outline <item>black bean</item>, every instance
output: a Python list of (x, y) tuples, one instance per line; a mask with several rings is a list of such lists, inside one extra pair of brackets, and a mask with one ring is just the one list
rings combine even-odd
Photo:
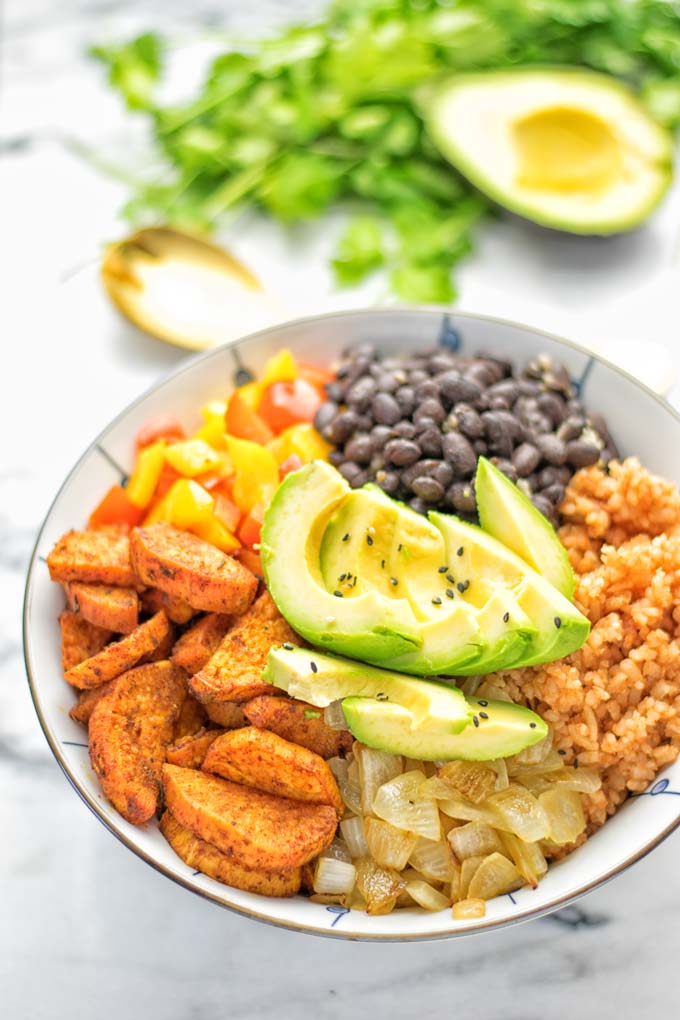
[(340, 405), (344, 398), (345, 387), (339, 382), (335, 380), (325, 384), (324, 388), (329, 402), (333, 402)]
[(408, 505), (416, 512), (422, 514), (426, 514), (429, 508), (428, 504), (420, 497), (415, 496), (408, 501)]
[(538, 407), (544, 415), (550, 418), (553, 427), (558, 427), (563, 421), (567, 414), (565, 402), (561, 396), (552, 392), (541, 393), (537, 398)]
[(472, 444), (474, 449), (477, 456), (485, 456), (488, 452), (488, 444), (484, 440), (478, 439), (480, 440), (475, 440)]
[(429, 457), (437, 457), (441, 455), (442, 449), (442, 433), (436, 425), (431, 425), (418, 434), (418, 444), (425, 455)]
[(417, 407), (413, 415), (413, 420), (416, 425), (424, 419), (430, 419), (440, 425), (446, 417), (446, 413), (441, 403), (435, 397), (428, 397), (421, 402)]
[(409, 383), (411, 387), (415, 387), (426, 381), (429, 381), (428, 373), (420, 367), (410, 370), (409, 377)]
[(369, 376), (363, 376), (355, 382), (349, 388), (346, 395), (346, 400), (347, 404), (356, 410), (362, 412), (368, 408), (375, 393), (376, 389), (376, 384), (374, 379)]
[(429, 472), (432, 478), (436, 479), (445, 489), (453, 482), (454, 476), (454, 468), (446, 461), (439, 461), (436, 467), (432, 468)]
[(387, 425), (392, 425), (399, 421), (402, 416), (402, 412), (396, 399), (389, 393), (379, 392), (373, 399), (371, 405), (372, 414), (377, 423)]
[(428, 369), (434, 376), (449, 369), (452, 365), (454, 360), (452, 354), (442, 351), (441, 350), (428, 359)]
[(359, 464), (349, 460), (345, 460), (342, 464), (339, 465), (338, 469), (341, 475), (349, 482), (351, 482), (353, 478), (360, 474), (362, 470)]
[(470, 513), (474, 512), (476, 508), (476, 504), (474, 492), (474, 485), (470, 482), (454, 482), (447, 491), (446, 496), (448, 502), (457, 510)]
[(381, 489), (389, 495), (394, 495), (398, 492), (400, 483), (399, 475), (394, 471), (383, 471), (376, 472), (376, 480)]
[(565, 463), (567, 459), (567, 446), (558, 435), (544, 434), (536, 437), (536, 445), (544, 459), (551, 465), (561, 465)]
[(485, 402), (487, 408), (491, 410), (509, 410), (511, 406), (511, 403), (507, 397), (499, 396), (495, 396), (491, 397), (487, 395)]
[(449, 432), (443, 438), (442, 447), (444, 456), (459, 477), (465, 477), (471, 475), (475, 470), (477, 459), (474, 449), (467, 438), (458, 432)]
[(370, 434), (373, 440), (375, 449), (380, 449), (391, 439), (395, 438), (397, 434), (397, 430), (384, 425), (375, 425), (371, 430)]
[(502, 397), (508, 402), (508, 406), (512, 406), (520, 395), (520, 390), (519, 385), (516, 380), (510, 379), (505, 379), (496, 383), (488, 388), (487, 392), (490, 397)]
[(491, 362), (497, 365), (503, 376), (508, 376), (512, 374), (513, 370), (513, 363), (507, 357), (500, 353), (492, 350), (481, 350), (478, 356), (482, 358), (487, 362)]
[(542, 391), (541, 384), (533, 380), (522, 378), (517, 381), (521, 395), (537, 397)]
[(405, 419), (403, 421), (397, 422), (392, 431), (399, 437), (407, 439), (413, 439), (416, 435), (417, 430), (413, 423)]
[(394, 395), (397, 402), (401, 410), (402, 415), (406, 415), (411, 413), (415, 405), (415, 391), (413, 387), (405, 385), (398, 388)]
[(530, 443), (524, 442), (517, 447), (513, 452), (512, 457), (512, 462), (517, 472), (520, 477), (526, 477), (532, 473), (538, 465), (541, 459), (541, 454), (535, 445)]
[(406, 466), (414, 463), (421, 457), (421, 451), (419, 446), (411, 440), (399, 438), (387, 443), (384, 450), (386, 460), (398, 466)]
[[(393, 393), (400, 387), (400, 379), (395, 372), (387, 372), (383, 371), (376, 375), (375, 378), (376, 386), (379, 391), (389, 393)], [(401, 382), (403, 382), (403, 377), (401, 377)]]
[(493, 462), (496, 467), (500, 471), (513, 482), (516, 482), (518, 478), (518, 474), (512, 462), (501, 458), (493, 458)]
[(572, 470), (567, 465), (561, 466), (552, 466), (544, 468), (538, 473), (535, 479), (535, 488), (539, 489), (543, 489), (555, 484), (567, 485), (572, 475)]
[(542, 495), (535, 495), (531, 497), (532, 504), (545, 516), (551, 518), (553, 513), (553, 506), (551, 502)]
[(348, 478), (349, 483), (352, 488), (359, 488), (366, 484), (371, 480), (369, 472), (366, 470), (361, 470), (349, 480)]
[(434, 380), (428, 378), (424, 381), (418, 384), (415, 388), (415, 392), (416, 402), (419, 403), (430, 398), (437, 398), (439, 394), (439, 390), (437, 384)]
[(367, 432), (373, 427), (375, 423), (370, 413), (366, 412), (357, 416), (357, 430)]
[(370, 436), (365, 433), (357, 433), (345, 444), (345, 456), (351, 461), (361, 464), (365, 464), (370, 462), (374, 452), (374, 445)]
[(577, 397), (573, 397), (568, 400), (566, 406), (569, 414), (573, 415), (584, 416), (584, 408), (582, 402)]
[(420, 460), (405, 468), (401, 473), (401, 477), (402, 483), (407, 489), (411, 489), (414, 480), (421, 475), (429, 475), (437, 468), (441, 461), (431, 458), (425, 458)]
[(346, 410), (337, 415), (327, 428), (323, 431), (324, 437), (328, 438), (330, 442), (337, 445), (345, 442), (354, 432), (357, 428), (357, 421), (358, 417), (354, 411), (350, 410)]
[(573, 467), (578, 468), (588, 466), (597, 462), (600, 458), (600, 448), (593, 442), (575, 439), (566, 444), (566, 458)]
[(338, 405), (331, 401), (325, 401), (318, 409), (314, 418), (314, 427), (320, 432), (333, 421), (339, 411)]
[(577, 438), (581, 433), (585, 425), (585, 419), (579, 415), (570, 414), (562, 423), (557, 430), (556, 436), (566, 442)]
[(486, 439), (490, 447), (498, 456), (509, 458), (512, 454), (514, 443), (512, 438), (518, 424), (516, 419), (512, 416), (512, 426), (505, 417), (508, 412), (496, 411), (486, 411), (481, 415), (484, 426)]
[(437, 503), (443, 499), (445, 492), (444, 486), (432, 476), (423, 475), (415, 478), (411, 486), (414, 493), (423, 500), (428, 503)]
[(342, 449), (332, 449), (328, 455), (328, 460), (333, 466), (338, 467), (345, 459), (344, 453)]
[(499, 380), (502, 376), (502, 372), (496, 363), (488, 361), (476, 361), (465, 371), (465, 379), (475, 383), (482, 387), (486, 388)]
[(550, 501), (555, 506), (559, 506), (564, 498), (565, 492), (565, 487), (559, 483), (555, 483), (541, 490), (540, 495)]
[(480, 415), (477, 411), (468, 404), (463, 403), (459, 403), (455, 405), (453, 413), (456, 419), (459, 431), (471, 439), (480, 439), (484, 434), (484, 424)]
[(385, 460), (382, 453), (377, 453), (372, 457), (368, 466), (369, 472), (373, 475), (378, 471), (384, 469), (385, 465)]
[(570, 395), (573, 392), (569, 375), (565, 367), (554, 363), (543, 375), (543, 381), (545, 386), (549, 389), (563, 392)]
[(450, 405), (463, 401), (468, 402), (473, 402), (478, 399), (482, 391), (481, 386), (475, 381), (464, 377), (456, 370), (450, 370), (437, 377), (440, 397)]

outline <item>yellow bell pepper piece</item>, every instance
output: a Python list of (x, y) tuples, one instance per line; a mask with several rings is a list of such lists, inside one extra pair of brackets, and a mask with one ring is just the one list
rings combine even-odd
[(249, 513), (257, 503), (268, 506), (280, 481), (277, 463), (271, 451), (260, 444), (226, 435), (225, 440), (228, 452), (235, 470), (235, 478), (233, 486), (233, 498), (238, 507), (245, 513)]
[(196, 536), (214, 545), (223, 551), (229, 553), (241, 547), (241, 543), (229, 530), (224, 524), (213, 515), (212, 515), (204, 521), (200, 521), (191, 529)]
[(260, 382), (262, 390), (273, 383), (281, 381), (294, 381), (298, 376), (298, 371), (296, 362), (292, 353), (289, 349), (283, 348), (268, 360), (265, 364)]
[(262, 387), (260, 383), (256, 382), (250, 382), (240, 387), (237, 391), (242, 400), (253, 410), (257, 410), (262, 396)]
[(202, 439), (195, 438), (174, 443), (168, 446), (165, 451), (165, 459), (177, 472), (188, 479), (222, 466), (222, 461), (218, 452)]
[(230, 552), (240, 547), (240, 542), (213, 513), (215, 500), (201, 485), (191, 479), (178, 479), (171, 487), (163, 498), (147, 517), (145, 525), (161, 521), (165, 521), (180, 529), (189, 531), (226, 552)]
[(137, 458), (135, 467), (126, 487), (127, 494), (132, 503), (143, 510), (150, 505), (164, 465), (166, 444), (164, 440), (160, 440), (140, 450)]
[(223, 435), (225, 430), (225, 419), (227, 404), (225, 400), (216, 400), (208, 403), (201, 408), (201, 415), (205, 423), (192, 435), (191, 439), (202, 440), (217, 449), (224, 449)]
[(267, 447), (272, 453), (279, 465), (292, 455), (296, 453), (305, 464), (317, 459), (326, 459), (332, 448), (319, 434), (310, 423), (301, 423), (289, 427), (273, 440), (268, 443)]

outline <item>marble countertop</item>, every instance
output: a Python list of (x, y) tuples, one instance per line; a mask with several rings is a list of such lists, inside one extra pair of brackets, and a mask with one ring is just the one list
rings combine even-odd
[[(494, 934), (448, 942), (387, 946), (345, 943), (295, 935), (236, 917), (174, 886), (119, 845), (78, 800), (51, 757), (30, 703), (21, 654), (20, 613), (24, 575), (36, 529), (61, 479), (91, 437), (129, 400), (179, 362), (183, 354), (136, 333), (113, 314), (98, 287), (96, 266), (101, 244), (124, 231), (116, 215), (125, 191), (72, 153), (74, 138), (101, 152), (132, 152), (143, 145), (143, 129), (129, 121), (83, 54), (86, 44), (158, 26), (186, 42), (183, 60), (192, 71), (195, 31), (220, 22), (247, 31), (318, 9), (318, 0), (259, 0), (250, 12), (232, 2), (127, 0), (7, 0), (5, 17), (0, 155), (3, 284), (0, 310), (5, 367), (0, 410), (0, 671), (0, 982), (4, 1015), (29, 1020), (159, 1016), (165, 1020), (274, 1017), (347, 1018), (477, 1015), (489, 1020), (534, 1020), (572, 1016), (671, 1015), (680, 1003), (674, 967), (680, 948), (680, 883), (677, 876), (678, 832), (635, 869), (553, 917)], [(489, 225), (461, 277), (463, 307), (521, 319), (613, 351), (620, 340), (661, 343), (677, 367), (677, 251), (680, 193), (677, 188), (648, 227), (634, 236), (606, 241), (565, 238), (513, 220)], [(236, 246), (244, 258), (258, 250), (264, 275), (288, 295), (295, 311), (363, 304), (374, 296), (335, 293), (318, 256), (301, 265), (285, 241), (256, 225)], [(329, 241), (320, 231), (309, 240), (322, 256)]]

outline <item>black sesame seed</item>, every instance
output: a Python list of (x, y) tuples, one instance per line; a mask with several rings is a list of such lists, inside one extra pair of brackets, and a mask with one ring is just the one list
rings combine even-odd
[(437, 605), (441, 605), (442, 601), (441, 597), (437, 596), (432, 598), (432, 604)]
[(478, 704), (483, 707), (488, 707), (488, 701), (486, 700), (480, 700), (482, 699), (478, 700)]
[(446, 574), (448, 570), (448, 566), (447, 565), (443, 565), (438, 568), (438, 573), (442, 574)]
[(455, 577), (450, 573), (446, 574), (446, 579), (452, 584), (456, 583), (455, 582)]
[(536, 728), (536, 727), (537, 724), (533, 722), (530, 723), (529, 724), (530, 728)]
[(562, 622), (560, 617), (556, 616), (554, 619), (554, 623), (556, 628), (559, 629), (561, 626)]
[(347, 542), (350, 538), (350, 535), (351, 534), (347, 533), (343, 536), (342, 540), (343, 542)]
[(464, 547), (462, 546), (458, 548), (457, 553), (457, 554), (459, 557), (463, 555), (464, 553)]
[(383, 559), (381, 562), (381, 568), (384, 569), (385, 569), (386, 561)]
[(378, 692), (376, 695), (376, 699), (380, 701), (385, 701), (389, 700), (389, 699), (388, 695), (383, 692)]
[(566, 750), (562, 749), (558, 749), (558, 751), (557, 753), (562, 756), (564, 756), (567, 754)]
[(395, 577), (391, 577), (390, 579), (391, 583), (393, 586), (397, 586), (399, 583), (398, 579)]
[(455, 598), (455, 594), (454, 592), (451, 588), (447, 588), (445, 592), (446, 596), (451, 599)]
[(457, 588), (460, 593), (464, 593), (466, 589), (466, 585), (462, 582), (458, 582), (457, 587)]
[(401, 552), (403, 547), (402, 543), (401, 542), (398, 546), (398, 552)]
[(370, 534), (366, 536), (366, 541), (369, 546), (372, 546), (373, 544), (373, 539)]
[(335, 597), (343, 597), (343, 593), (339, 590), (335, 590), (333, 593)]
[(346, 573), (342, 573), (338, 578), (338, 582), (342, 582), (346, 580), (348, 576), (348, 574)]
[(506, 612), (503, 616), (503, 621), (504, 623), (508, 623), (510, 618), (510, 616), (509, 612)]
[(294, 650), (294, 646), (292, 643), (286, 642), (284, 643), (283, 643), (282, 647), (287, 650)]
[(580, 768), (579, 767), (579, 763), (578, 758), (575, 758), (573, 763), (573, 767), (576, 769)]
[(479, 727), (479, 720), (477, 716), (475, 715), (473, 715), (473, 723), (475, 727)]
[(312, 672), (316, 674), (318, 672), (318, 668), (317, 664), (313, 661), (310, 662), (310, 667), (312, 671)]
[(482, 719), (487, 719), (489, 718), (488, 713), (481, 711), (479, 713), (479, 717)]
[(354, 576), (351, 587), (356, 587), (357, 582), (358, 578), (357, 576)]

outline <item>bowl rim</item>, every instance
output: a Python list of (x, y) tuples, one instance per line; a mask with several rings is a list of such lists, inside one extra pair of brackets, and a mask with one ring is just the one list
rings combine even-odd
[(51, 513), (77, 470), (105, 435), (160, 386), (191, 370), (196, 363), (220, 356), (225, 349), (235, 348), (252, 340), (278, 332), (282, 327), (301, 326), (336, 318), (380, 317), (391, 314), (419, 315), (437, 313), (463, 320), (480, 321), (521, 330), (586, 355), (635, 385), (680, 424), (680, 413), (663, 397), (628, 372), (586, 346), (546, 330), (511, 319), (469, 311), (464, 311), (440, 304), (401, 305), (329, 311), (287, 320), (194, 354), (155, 381), (129, 403), (94, 437), (69, 470), (45, 512), (34, 542), (27, 570), (22, 609), (22, 637), (24, 661), (31, 700), (47, 743), (60, 768), (79, 797), (104, 826), (125, 846), (147, 864), (179, 886), (232, 912), (277, 928), (334, 939), (386, 943), (430, 941), (455, 938), (498, 930), (548, 915), (575, 902), (583, 896), (604, 885), (645, 857), (680, 827), (680, 809), (675, 820), (618, 865), (572, 892), (551, 901), (543, 906), (522, 910), (511, 918), (481, 923), (456, 929), (437, 929), (424, 933), (367, 933), (346, 928), (338, 929), (274, 918), (270, 914), (231, 903), (175, 873), (144, 850), (134, 844), (115, 822), (105, 817), (97, 802), (79, 782), (67, 762), (42, 712), (31, 664), (29, 604), (40, 542)]

